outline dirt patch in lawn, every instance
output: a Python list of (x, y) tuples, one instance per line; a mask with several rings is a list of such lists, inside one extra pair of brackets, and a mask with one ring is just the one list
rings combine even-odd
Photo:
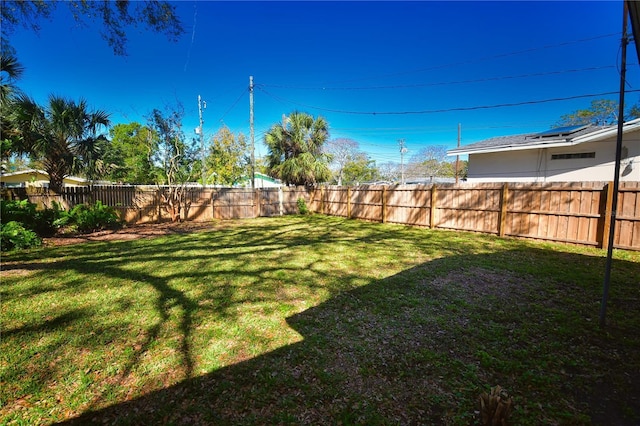
[(43, 239), (44, 246), (61, 246), (82, 243), (92, 241), (124, 241), (141, 239), (173, 234), (182, 234), (210, 230), (214, 229), (216, 225), (212, 222), (186, 222), (178, 223), (167, 222), (163, 223), (149, 223), (133, 225), (129, 225), (121, 229), (115, 230), (106, 230), (85, 234), (72, 233), (68, 234), (60, 233), (53, 237)]

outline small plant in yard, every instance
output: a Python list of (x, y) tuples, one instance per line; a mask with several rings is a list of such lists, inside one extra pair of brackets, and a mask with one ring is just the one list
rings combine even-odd
[(310, 212), (307, 206), (306, 202), (304, 198), (301, 197), (297, 199), (297, 206), (299, 214), (304, 215), (306, 215), (310, 213)]
[(492, 388), (488, 395), (485, 391), (480, 397), (480, 418), (482, 426), (507, 426), (509, 423), (509, 418), (513, 410), (513, 401), (506, 391), (498, 385)]
[(60, 210), (54, 203), (54, 208), (37, 209), (37, 205), (26, 200), (0, 200), (0, 221), (3, 223), (14, 221), (21, 223), (24, 228), (31, 230), (41, 237), (46, 237), (55, 234), (57, 227), (54, 223), (60, 214)]
[(41, 244), (41, 240), (35, 232), (25, 228), (18, 222), (14, 221), (12, 221), (5, 223), (0, 223), (0, 247), (1, 251), (7, 251), (15, 249), (25, 249), (40, 246)]
[(68, 226), (75, 226), (79, 232), (88, 232), (105, 229), (113, 229), (121, 227), (122, 222), (119, 218), (117, 213), (114, 208), (103, 204), (99, 199), (94, 205), (82, 204), (74, 206), (68, 213), (60, 223), (64, 223)]

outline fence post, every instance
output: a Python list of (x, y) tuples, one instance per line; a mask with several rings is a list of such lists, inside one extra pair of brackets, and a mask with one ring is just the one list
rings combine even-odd
[(349, 185), (347, 188), (347, 218), (350, 219), (351, 219), (351, 188)]
[(325, 214), (324, 206), (325, 206), (324, 198), (325, 196), (324, 186), (321, 186), (320, 189), (320, 212), (321, 214)]
[(500, 199), (500, 210), (498, 224), (499, 228), (498, 233), (501, 237), (505, 236), (506, 230), (506, 219), (508, 208), (507, 210), (508, 204), (508, 183), (505, 182), (502, 187)]
[(611, 219), (613, 206), (613, 182), (608, 182), (602, 189), (601, 197), (597, 238), (600, 248), (608, 250), (609, 237), (611, 232), (611, 227), (616, 225), (611, 223)]
[(429, 226), (431, 229), (435, 229), (437, 225), (436, 223), (437, 215), (436, 217), (437, 203), (437, 187), (434, 183), (431, 188), (430, 199), (430, 213)]
[(211, 193), (210, 198), (211, 196), (212, 217), (212, 221), (216, 219), (215, 214), (215, 188), (211, 188)]
[(261, 204), (260, 197), (260, 190), (259, 188), (255, 188), (253, 189), (254, 195), (253, 193), (254, 203), (254, 208), (253, 210), (254, 218), (259, 217), (260, 217)]
[(283, 203), (284, 195), (284, 191), (282, 187), (279, 187), (278, 192), (278, 202), (279, 216), (283, 216), (284, 214), (284, 208)]
[(383, 186), (382, 191), (382, 213), (381, 211), (382, 217), (382, 223), (386, 223), (387, 219), (387, 195), (386, 186)]
[(157, 206), (158, 217), (157, 222), (157, 223), (161, 223), (162, 221), (162, 213), (161, 206), (162, 208), (161, 198), (161, 192), (160, 194), (161, 189), (158, 188), (156, 192), (155, 198), (155, 202)]

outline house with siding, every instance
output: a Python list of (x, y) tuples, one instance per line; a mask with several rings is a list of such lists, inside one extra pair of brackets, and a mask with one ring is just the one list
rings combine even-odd
[[(497, 137), (449, 150), (448, 155), (468, 155), (468, 182), (558, 182), (613, 181), (617, 135), (617, 125), (607, 126), (582, 125), (562, 127), (536, 133)], [(623, 124), (621, 173), (620, 177), (621, 181), (640, 181), (640, 119), (636, 119)]]
[[(2, 173), (0, 176), (0, 185), (3, 187), (45, 187), (45, 188), (49, 186), (49, 175), (45, 170), (31, 169), (25, 170), (7, 173)], [(64, 187), (81, 186), (86, 186), (91, 183), (85, 178), (72, 176), (68, 176), (64, 178), (63, 183)]]

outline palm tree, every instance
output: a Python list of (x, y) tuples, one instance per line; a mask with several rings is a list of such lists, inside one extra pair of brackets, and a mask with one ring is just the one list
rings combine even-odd
[(14, 82), (21, 77), (24, 71), (24, 67), (20, 64), (15, 56), (3, 54), (4, 55), (0, 55), (0, 103), (4, 104), (16, 90)]
[(73, 172), (83, 170), (92, 178), (98, 157), (97, 141), (104, 136), (99, 135), (100, 129), (109, 125), (109, 117), (107, 113), (101, 110), (89, 111), (86, 101), (82, 100), (78, 102), (54, 95), (50, 96), (48, 106), (44, 108), (40, 106), (32, 99), (25, 95), (19, 95), (13, 105), (11, 120), (24, 146), (24, 150), (30, 153), (40, 161), (44, 170), (49, 174), (49, 188), (57, 192), (61, 190), (64, 178)]
[(24, 71), (23, 67), (13, 55), (2, 54), (0, 57), (0, 155), (3, 162), (10, 154), (12, 149), (14, 136), (11, 131), (11, 126), (9, 118), (10, 104), (19, 91), (15, 85), (15, 80), (19, 79)]
[(329, 167), (329, 158), (323, 149), (323, 145), (329, 137), (328, 124), (324, 118), (320, 117), (316, 118), (306, 113), (294, 112), (287, 117), (283, 115), (283, 122), (273, 125), (264, 137), (268, 149), (267, 160), (267, 167), (270, 174), (282, 180), (285, 184), (298, 185), (310, 185), (328, 180), (331, 175)]

